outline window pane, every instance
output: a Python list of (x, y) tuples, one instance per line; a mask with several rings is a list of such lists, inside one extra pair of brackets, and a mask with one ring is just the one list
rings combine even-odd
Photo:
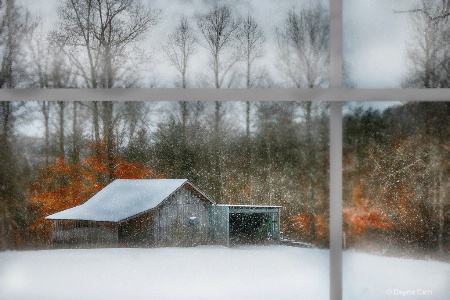
[(349, 102), (345, 108), (343, 139), (344, 143), (343, 204), (343, 230), (344, 244), (343, 267), (343, 281), (344, 299), (386, 299), (404, 296), (414, 299), (430, 298), (435, 299), (447, 299), (450, 295), (449, 281), (450, 267), (449, 163), (449, 102), (411, 102), (404, 104), (397, 102), (386, 103), (378, 102), (361, 103)]
[(381, 0), (377, 1), (365, 0), (344, 0), (344, 51), (345, 69), (344, 74), (346, 87), (375, 88), (416, 87), (421, 88), (449, 88), (449, 67), (448, 60), (449, 50), (448, 36), (450, 28), (449, 12), (450, 8), (448, 1), (397, 1)]
[[(83, 88), (125, 88), (129, 87), (190, 88), (229, 88), (282, 87), (321, 88), (329, 86), (329, 5), (327, 1), (307, 1), (289, 0), (274, 2), (269, 0), (233, 1), (145, 1), (141, 0), (123, 1), (58, 1), (49, 0), (40, 2), (20, 1), (3, 3), (0, 15), (5, 21), (0, 36), (0, 51), (3, 64), (0, 87), (10, 88), (23, 87), (54, 88), (78, 87)], [(28, 13), (38, 21), (31, 22)]]
[[(2, 133), (0, 178), (2, 203), (2, 223), (1, 249), (29, 250), (0, 253), (0, 294), (10, 298), (64, 298), (75, 294), (84, 299), (91, 296), (93, 292), (85, 282), (96, 282), (95, 295), (113, 299), (130, 297), (173, 298), (183, 292), (182, 299), (200, 298), (207, 294), (210, 299), (246, 298), (329, 299), (329, 105), (324, 102), (230, 102), (186, 102), (182, 101), (138, 102), (30, 102), (1, 102), (1, 117), (6, 128)], [(136, 182), (130, 179), (156, 179)], [(48, 270), (42, 274), (42, 265), (48, 266)], [(201, 288), (192, 289), (201, 281)]]

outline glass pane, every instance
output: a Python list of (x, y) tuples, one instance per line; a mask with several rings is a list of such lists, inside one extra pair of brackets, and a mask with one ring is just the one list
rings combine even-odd
[(249, 299), (329, 299), (329, 113), (328, 102), (136, 102), (31, 102), (1, 102), (2, 143), (0, 149), (1, 214), (0, 249), (15, 250), (0, 252), (0, 296), (7, 298), (66, 298), (76, 295), (80, 298), (151, 298), (164, 299), (168, 298)]
[(448, 37), (450, 30), (450, 6), (447, 0), (442, 1), (434, 0), (430, 1), (350, 0), (344, 0), (344, 37), (345, 83), (347, 87), (374, 88), (416, 87), (421, 88), (438, 88), (449, 87), (449, 46)]
[(9, 88), (26, 87), (49, 88), (125, 88), (129, 87), (162, 88), (197, 88), (314, 87), (320, 88), (327, 87), (329, 82), (329, 1), (310, 1), (286, 0), (275, 3), (269, 0), (233, 1), (229, 0), (217, 1), (145, 1), (141, 0), (121, 1), (110, 0), (92, 1), (60, 1), (46, 0), (41, 2), (21, 1), (7, 1), (0, 5), (0, 17), (4, 22), (3, 29), (0, 33), (0, 53), (3, 67), (0, 80), (0, 87)]
[(345, 108), (343, 139), (344, 145), (343, 202), (343, 237), (344, 243), (343, 266), (343, 281), (344, 299), (387, 299), (403, 297), (410, 299), (448, 299), (450, 295), (450, 255), (449, 148), (450, 102), (375, 102), (361, 103), (349, 102)]

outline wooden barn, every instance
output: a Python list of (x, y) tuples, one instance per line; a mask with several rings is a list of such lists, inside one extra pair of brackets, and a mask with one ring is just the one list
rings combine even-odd
[(201, 191), (186, 179), (172, 179), (130, 180), (120, 179), (114, 181), (83, 204), (49, 216), (45, 219), (52, 221), (52, 242), (55, 247), (118, 247), (193, 246), (203, 244), (220, 244), (228, 246), (236, 244), (279, 242), (279, 215), (280, 207), (272, 206), (254, 206), (218, 205), (207, 195)]

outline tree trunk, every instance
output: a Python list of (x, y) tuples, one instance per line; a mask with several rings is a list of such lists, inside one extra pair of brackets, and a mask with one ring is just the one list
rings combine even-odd
[(114, 82), (114, 76), (112, 66), (112, 59), (111, 48), (109, 44), (108, 43), (104, 43), (105, 55), (104, 75), (104, 80), (105, 80), (104, 84), (104, 88), (113, 88)]
[(9, 209), (7, 200), (8, 186), (8, 181), (6, 180), (9, 172), (8, 169), (10, 165), (8, 161), (10, 157), (9, 144), (9, 136), (10, 118), (11, 110), (9, 101), (4, 101), (6, 102), (1, 102), (1, 118), (2, 122), (1, 127), (0, 160), (0, 177), (2, 188), (0, 191), (0, 211), (1, 214), (0, 219), (1, 232), (0, 241), (0, 249), (8, 249), (10, 245), (10, 234), (11, 232), (9, 222), (10, 224), (9, 215), (8, 213)]
[(47, 101), (43, 101), (42, 103), (42, 107), (41, 107), (44, 118), (45, 136), (45, 168), (47, 171), (49, 164), (49, 104), (51, 104)]
[(221, 163), (223, 154), (221, 142), (221, 129), (220, 131), (221, 123), (221, 102), (217, 101), (215, 103), (214, 128), (213, 146), (214, 176), (214, 187), (216, 199), (219, 201), (223, 201), (222, 184), (222, 167)]
[(110, 182), (115, 179), (115, 173), (114, 150), (114, 146), (113, 123), (113, 102), (107, 101), (102, 102), (103, 106), (103, 120), (104, 140), (106, 143), (107, 164), (108, 170), (108, 181)]
[(215, 84), (215, 88), (220, 88), (219, 71), (219, 54), (217, 50), (216, 51), (214, 58), (214, 70)]
[(438, 248), (441, 253), (445, 252), (444, 251), (444, 226), (445, 218), (444, 211), (445, 193), (443, 179), (443, 171), (441, 166), (439, 166), (438, 185), (438, 196), (439, 194), (438, 201), (439, 201), (438, 206)]
[(73, 101), (73, 117), (72, 130), (73, 134), (72, 139), (72, 162), (75, 164), (79, 163), (80, 158), (79, 143), (79, 139), (77, 127), (77, 101)]
[(245, 181), (245, 183), (248, 189), (250, 186), (251, 163), (251, 147), (250, 142), (251, 144), (250, 129), (250, 118), (251, 104), (248, 100), (246, 103), (246, 129), (245, 150), (245, 171), (244, 169), (246, 183)]
[(98, 144), (100, 139), (99, 126), (99, 114), (98, 103), (97, 101), (93, 101), (93, 124), (94, 134), (95, 144)]
[(65, 156), (64, 143), (64, 113), (65, 105), (64, 101), (58, 101), (59, 109), (60, 107), (59, 114), (59, 155), (63, 160)]
[(312, 242), (315, 242), (316, 238), (315, 213), (315, 193), (313, 184), (314, 178), (313, 174), (315, 165), (314, 153), (312, 138), (312, 116), (311, 118), (312, 110), (312, 102), (307, 100), (306, 105), (306, 114), (305, 119), (307, 130), (307, 142), (306, 140), (307, 154), (306, 158), (307, 160), (307, 167), (308, 189), (308, 200), (310, 228), (310, 237)]

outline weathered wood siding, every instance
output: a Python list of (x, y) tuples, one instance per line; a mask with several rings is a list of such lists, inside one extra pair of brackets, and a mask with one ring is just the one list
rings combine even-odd
[(120, 246), (135, 247), (144, 247), (153, 246), (155, 242), (153, 230), (154, 226), (153, 225), (157, 211), (153, 210), (144, 213), (126, 220), (119, 223), (118, 233), (119, 243)]
[(209, 213), (210, 202), (200, 196), (186, 186), (183, 186), (161, 204), (155, 212), (152, 233), (155, 246), (192, 246), (202, 244), (209, 244), (210, 240), (209, 231), (210, 226)]
[(78, 220), (52, 220), (52, 243), (54, 247), (77, 247), (81, 248), (102, 247), (114, 247), (118, 245), (118, 235), (117, 224), (112, 222), (101, 222)]

